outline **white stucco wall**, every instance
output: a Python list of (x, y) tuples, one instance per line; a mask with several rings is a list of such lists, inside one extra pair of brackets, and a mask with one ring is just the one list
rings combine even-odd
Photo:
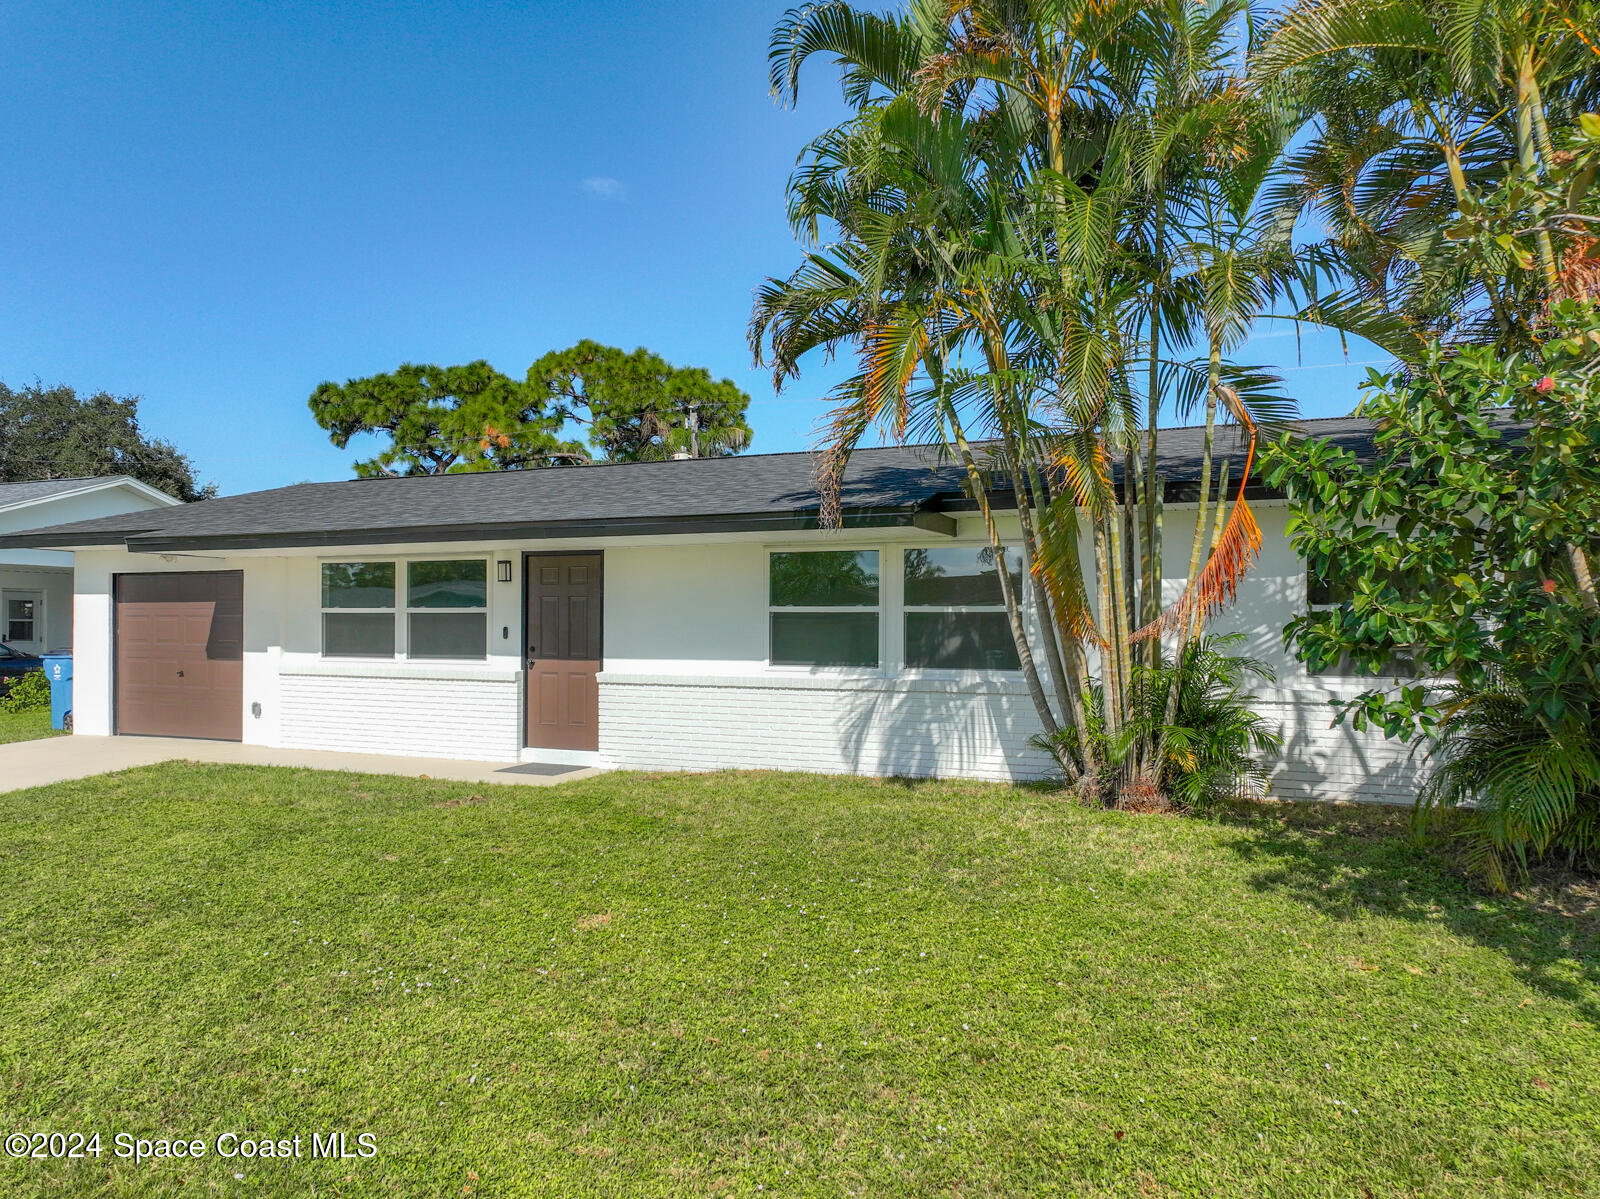
[(73, 580), (71, 570), (44, 566), (16, 566), (0, 563), (0, 639), (7, 639), (5, 599), (9, 596), (37, 596), (39, 600), (35, 644), (27, 645), (19, 642), (17, 647), (40, 652), (57, 652), (69, 650), (72, 643)]
[[(115, 571), (241, 569), (245, 574), (244, 740), (260, 744), (501, 760), (563, 760), (563, 755), (522, 749), (522, 552), (604, 549), (604, 662), (600, 677), (600, 763), (639, 769), (771, 768), (851, 773), (1022, 779), (1048, 774), (1049, 757), (1029, 743), (1039, 723), (1019, 676), (1004, 673), (903, 671), (900, 555), (911, 545), (950, 545), (947, 539), (911, 530), (687, 537), (669, 539), (385, 546), (296, 553), (164, 558), (111, 549), (78, 552), (77, 729), (86, 733), (111, 731), (110, 578)], [(1277, 671), (1277, 680), (1257, 687), (1260, 711), (1284, 725), (1287, 744), (1273, 787), (1287, 798), (1410, 800), (1416, 772), (1405, 747), (1331, 725), (1330, 697), (1358, 692), (1360, 682), (1310, 678), (1282, 645), (1281, 629), (1304, 601), (1304, 573), (1283, 537), (1284, 508), (1257, 505), (1265, 542), (1260, 561), (1215, 629), (1246, 631), (1246, 649)], [(477, 555), (490, 559), (489, 654), (481, 663), (335, 661), (322, 658), (320, 640), (320, 561)], [(851, 671), (768, 666), (767, 556), (770, 550), (801, 547), (878, 548), (883, 589), (881, 669)], [(1180, 591), (1190, 549), (1183, 509), (1168, 509), (1164, 553), (1170, 598)], [(513, 562), (513, 581), (494, 583), (494, 560)], [(980, 541), (980, 523), (964, 517), (959, 540)]]

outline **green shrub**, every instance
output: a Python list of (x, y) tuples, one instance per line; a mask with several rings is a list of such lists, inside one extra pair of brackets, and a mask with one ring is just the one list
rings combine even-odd
[[(1200, 637), (1186, 646), (1180, 668), (1164, 658), (1159, 668), (1136, 664), (1131, 682), (1131, 720), (1113, 736), (1106, 731), (1101, 691), (1097, 685), (1087, 698), (1088, 734), (1103, 770), (1089, 788), (1100, 798), (1114, 797), (1118, 806), (1144, 810), (1192, 809), (1259, 789), (1268, 778), (1264, 756), (1275, 755), (1282, 746), (1281, 732), (1251, 709), (1256, 697), (1242, 689), (1247, 676), (1271, 681), (1272, 671), (1257, 659), (1225, 652), (1244, 639), (1241, 633)], [(1136, 745), (1164, 743), (1166, 752), (1160, 780), (1148, 780), (1144, 764), (1131, 761)], [(1164, 724), (1172, 686), (1180, 688), (1173, 723)]]
[(50, 685), (43, 670), (35, 670), (12, 681), (9, 689), (0, 699), (0, 711), (18, 713), (50, 707), (51, 699)]
[(1526, 687), (1513, 676), (1495, 673), (1482, 683), (1448, 686), (1439, 706), (1444, 714), (1430, 752), (1431, 774), (1418, 802), (1417, 819), (1419, 831), (1439, 809), (1468, 805), (1461, 834), (1468, 838), (1468, 859), (1495, 891), (1508, 890), (1508, 864), (1525, 875), (1530, 861), (1563, 850), (1570, 865), (1600, 866), (1600, 744), (1593, 721), (1552, 727), (1531, 714)]

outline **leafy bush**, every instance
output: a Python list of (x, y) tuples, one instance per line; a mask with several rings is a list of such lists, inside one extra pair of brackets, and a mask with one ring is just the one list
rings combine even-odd
[(1453, 685), (1446, 690), (1441, 705), (1443, 716), (1430, 755), (1433, 770), (1416, 807), (1419, 830), (1433, 812), (1470, 802), (1463, 834), (1469, 838), (1468, 860), (1496, 891), (1507, 890), (1507, 860), (1526, 873), (1529, 856), (1542, 857), (1553, 849), (1566, 850), (1573, 863), (1600, 864), (1600, 748), (1590, 730), (1552, 727), (1530, 713), (1528, 690), (1517, 680), (1496, 674), (1480, 685)]
[(1435, 773), (1419, 800), (1419, 821), (1440, 808), (1472, 803), (1466, 827), (1477, 842), (1470, 854), (1492, 888), (1506, 889), (1505, 868), (1559, 849), (1592, 857), (1600, 824), (1600, 610), (1591, 563), (1600, 563), (1600, 308), (1565, 298), (1551, 305), (1540, 326), (1546, 338), (1535, 357), (1484, 346), (1446, 347), (1434, 341), (1421, 368), (1406, 375), (1373, 376), (1360, 410), (1379, 428), (1370, 463), (1328, 440), (1283, 441), (1267, 455), (1267, 478), (1290, 498), (1289, 539), (1315, 573), (1344, 591), (1346, 602), (1297, 617), (1284, 632), (1300, 657), (1314, 667), (1348, 657), (1372, 675), (1395, 654), (1409, 653), (1426, 678), (1452, 683), (1373, 687), (1345, 703), (1339, 717), (1403, 740), (1430, 737)]
[[(1132, 680), (1132, 719), (1113, 735), (1106, 728), (1101, 691), (1095, 686), (1086, 705), (1088, 729), (1102, 773), (1087, 789), (1099, 796), (1115, 796), (1118, 806), (1147, 810), (1192, 809), (1257, 788), (1266, 782), (1267, 768), (1262, 759), (1281, 749), (1282, 733), (1251, 709), (1255, 697), (1242, 689), (1247, 676), (1271, 681), (1273, 672), (1259, 660), (1225, 652), (1244, 639), (1241, 633), (1201, 637), (1187, 644), (1180, 668), (1164, 657), (1160, 666), (1135, 665)], [(1130, 759), (1135, 747), (1165, 742), (1165, 761), (1160, 780), (1140, 786), (1142, 773)], [(1164, 723), (1172, 686), (1180, 688), (1173, 723)], [(1061, 737), (1077, 742), (1075, 733), (1066, 730)]]
[(12, 681), (8, 691), (0, 697), (0, 710), (13, 713), (18, 713), (50, 707), (51, 699), (50, 685), (43, 670), (35, 670), (21, 676)]

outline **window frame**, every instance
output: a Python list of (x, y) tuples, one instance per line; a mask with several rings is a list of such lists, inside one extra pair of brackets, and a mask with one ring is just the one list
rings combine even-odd
[[(883, 544), (816, 547), (812, 546), (772, 545), (765, 547), (765, 573), (763, 581), (766, 597), (765, 633), (766, 643), (766, 669), (776, 672), (809, 674), (819, 672), (841, 675), (880, 677), (885, 674), (889, 657), (886, 641), (887, 581), (884, 568), (889, 551)], [(874, 553), (877, 558), (877, 599), (874, 605), (777, 605), (772, 602), (772, 564), (774, 555), (808, 553)], [(835, 614), (871, 614), (875, 617), (877, 636), (877, 662), (872, 665), (825, 665), (774, 661), (773, 616), (778, 613)]]
[[(330, 654), (327, 648), (326, 621), (327, 615), (387, 615), (394, 620), (399, 602), (398, 590), (401, 584), (401, 562), (395, 558), (379, 557), (338, 556), (317, 559), (319, 654), (323, 660), (339, 662), (393, 662), (402, 660), (402, 646), (398, 626), (394, 632), (394, 652), (387, 656), (380, 654)], [(325, 601), (324, 570), (328, 565), (357, 564), (368, 566), (391, 565), (395, 570), (394, 601), (387, 607), (329, 607)]]
[[(0, 641), (20, 643), (38, 644), (43, 640), (41, 634), (44, 623), (45, 592), (41, 589), (35, 590), (16, 588), (6, 590), (0, 597)], [(14, 602), (33, 604), (31, 616), (17, 619), (26, 621), (32, 630), (29, 637), (13, 637), (10, 632), (12, 618), (9, 612), (9, 605)]]
[[(404, 660), (409, 662), (440, 663), (485, 662), (488, 658), (489, 636), (489, 616), (492, 579), (491, 574), (492, 557), (487, 555), (425, 555), (403, 559), (404, 573), (405, 605), (396, 609), (404, 615)], [(484, 604), (480, 607), (413, 607), (410, 602), (410, 568), (418, 563), (470, 562), (481, 562), (484, 567)], [(483, 653), (474, 657), (414, 656), (411, 652), (411, 625), (413, 614), (481, 614), (484, 618)], [(402, 645), (397, 641), (397, 651)]]
[[(1394, 660), (1392, 656), (1384, 669), (1375, 674), (1369, 674), (1355, 669), (1347, 654), (1341, 655), (1338, 661), (1324, 669), (1315, 671), (1304, 661), (1296, 658), (1308, 679), (1370, 685), (1374, 681), (1386, 679), (1394, 683), (1417, 682), (1423, 679), (1422, 671), (1413, 657), (1410, 661), (1411, 669), (1408, 673), (1397, 672), (1389, 668)], [(1313, 571), (1308, 563), (1302, 563), (1305, 607), (1308, 613), (1332, 611), (1342, 607), (1346, 601), (1312, 602)]]
[[(364, 556), (344, 555), (320, 557), (317, 561), (319, 660), (337, 663), (378, 663), (413, 664), (418, 666), (480, 664), (489, 660), (494, 555), (487, 553)], [(409, 602), (409, 569), (412, 563), (474, 561), (483, 563), (485, 570), (485, 598), (483, 607), (412, 607)], [(484, 646), (482, 655), (474, 657), (417, 657), (411, 654), (410, 624), (413, 613), (471, 613), (484, 615)], [(322, 571), (324, 566), (338, 563), (359, 563), (369, 565), (393, 565), (395, 572), (394, 604), (386, 608), (328, 607), (322, 603)], [(324, 618), (328, 613), (360, 615), (388, 615), (395, 621), (393, 655), (330, 654), (327, 650)]]
[[(966, 539), (929, 543), (908, 544), (901, 548), (898, 576), (898, 587), (900, 598), (900, 664), (902, 671), (920, 677), (945, 677), (952, 678), (977, 674), (1007, 678), (1021, 675), (1021, 662), (1015, 667), (975, 667), (967, 668), (911, 665), (908, 660), (910, 640), (907, 633), (908, 617), (914, 613), (998, 613), (1004, 616), (1009, 615), (1002, 596), (995, 604), (946, 604), (938, 605), (912, 604), (906, 597), (906, 557), (914, 551), (950, 549), (980, 552), (992, 544), (986, 539), (977, 540)], [(1014, 562), (1017, 567), (1016, 576), (1021, 574), (1021, 551), (1018, 545), (1004, 544), (1008, 566)], [(1019, 605), (1026, 625), (1028, 607), (1024, 596), (1019, 596)]]

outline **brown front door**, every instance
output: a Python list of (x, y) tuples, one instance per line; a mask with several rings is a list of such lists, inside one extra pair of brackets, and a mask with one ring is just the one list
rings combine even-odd
[(598, 696), (596, 676), (600, 668), (602, 649), (602, 555), (598, 553), (575, 554), (530, 554), (525, 557), (527, 657), (527, 692), (526, 743), (529, 747), (594, 751), (598, 749)]
[(238, 571), (117, 575), (114, 580), (115, 728), (119, 734), (160, 735), (239, 741), (242, 735), (243, 578)]

